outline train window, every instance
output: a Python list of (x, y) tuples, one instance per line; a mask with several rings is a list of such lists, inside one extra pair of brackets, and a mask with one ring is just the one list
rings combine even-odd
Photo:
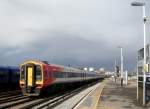
[(69, 72), (68, 75), (68, 77), (73, 77), (73, 73), (71, 72)]
[(20, 79), (23, 80), (24, 80), (25, 76), (25, 66), (22, 66), (21, 68), (21, 72)]
[(64, 72), (55, 72), (53, 73), (55, 78), (65, 78), (66, 73)]
[(62, 78), (61, 75), (61, 73), (59, 72), (55, 72), (54, 75), (55, 78)]
[(42, 80), (41, 70), (41, 66), (39, 65), (37, 65), (36, 68), (36, 80), (38, 81)]
[(73, 72), (71, 75), (71, 77), (77, 77), (76, 73)]
[(68, 75), (68, 77), (75, 77), (73, 78), (77, 77), (81, 77), (82, 75), (82, 73), (69, 72), (67, 73)]

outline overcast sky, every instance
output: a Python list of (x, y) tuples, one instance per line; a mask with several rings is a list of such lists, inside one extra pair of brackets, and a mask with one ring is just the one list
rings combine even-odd
[[(133, 7), (129, 4), (135, 0), (1, 0), (0, 3), (0, 65), (18, 65), (24, 61), (30, 59), (46, 60), (52, 63), (75, 66), (84, 66), (103, 67), (108, 70), (112, 70), (114, 66), (115, 58), (120, 65), (120, 50), (117, 46), (123, 46), (124, 64), (125, 69), (134, 70), (136, 66), (136, 62), (137, 50), (143, 46), (143, 32), (142, 11), (142, 7)], [(136, 1), (146, 2), (146, 15), (150, 20), (150, 0), (138, 0)], [(147, 43), (150, 43), (150, 21), (149, 19), (146, 25), (147, 36)]]

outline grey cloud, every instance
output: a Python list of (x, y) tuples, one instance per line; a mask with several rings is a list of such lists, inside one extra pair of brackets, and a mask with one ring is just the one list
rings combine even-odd
[[(72, 66), (94, 66), (98, 68), (104, 66), (109, 68), (113, 66), (113, 62), (115, 58), (114, 57), (114, 53), (118, 57), (120, 52), (117, 48), (113, 50), (112, 48), (111, 50), (111, 46), (106, 46), (104, 40), (100, 41), (93, 41), (82, 38), (77, 36), (73, 36), (70, 34), (68, 34), (56, 32), (52, 34), (50, 31), (48, 35), (54, 36), (52, 37), (46, 36), (42, 36), (44, 37), (33, 42), (28, 44), (29, 45), (24, 48), (18, 50), (22, 50), (19, 52), (14, 52), (19, 49), (15, 48), (10, 49), (5, 49), (4, 53), (5, 52), (7, 54), (7, 52), (13, 51), (14, 53), (10, 55), (4, 55), (3, 58), (7, 59), (8, 58), (12, 58), (14, 59), (3, 61), (1, 61), (1, 64), (6, 63), (16, 64), (16, 62), (22, 63), (21, 62), (27, 59), (32, 59), (47, 60), (52, 63), (54, 63), (66, 65), (70, 64)], [(119, 59), (119, 58), (116, 59), (120, 60)]]
[[(125, 68), (132, 70), (136, 67), (136, 60), (137, 50), (143, 46), (143, 31), (142, 12), (142, 8), (138, 7), (131, 7), (130, 4), (133, 0), (70, 0), (56, 0), (52, 1), (46, 0), (32, 0), (28, 1), (10, 0), (12, 1), (6, 0), (4, 1), (0, 1), (0, 24), (1, 22), (0, 29), (1, 29), (0, 34), (0, 49), (1, 47), (0, 53), (1, 55), (0, 60), (0, 64), (14, 64), (19, 65), (23, 61), (27, 59), (37, 59), (48, 60), (53, 63), (68, 65), (68, 63), (74, 66), (88, 66), (105, 67), (112, 70), (114, 65), (114, 61), (116, 58), (119, 65), (120, 63), (120, 51), (116, 46), (123, 45)], [(150, 2), (145, 0), (147, 5), (146, 10), (147, 17), (150, 18)], [(147, 26), (147, 43), (150, 42), (150, 38), (148, 36), (150, 35), (150, 31), (149, 20)]]

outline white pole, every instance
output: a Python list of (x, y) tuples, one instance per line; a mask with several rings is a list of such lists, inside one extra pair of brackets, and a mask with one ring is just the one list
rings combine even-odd
[(115, 74), (116, 72), (116, 58), (115, 60)]
[(123, 58), (122, 47), (121, 48), (121, 86), (123, 86)]
[(137, 59), (137, 101), (139, 97), (138, 94), (139, 96), (139, 92), (138, 87), (139, 89), (138, 84), (138, 56)]
[(114, 72), (115, 76), (114, 74), (115, 82), (116, 84), (117, 75), (116, 64), (116, 58), (115, 60), (115, 71)]
[(144, 29), (143, 27), (144, 39), (144, 53), (143, 66), (143, 105), (145, 106), (146, 105), (146, 101), (145, 97), (146, 93), (145, 95), (146, 89), (145, 85), (146, 87), (146, 73), (145, 69), (146, 61), (146, 19), (147, 21), (145, 14), (145, 3), (135, 2), (134, 2), (130, 5), (135, 6), (142, 6), (143, 8), (143, 25)]
[(128, 83), (128, 73), (126, 69), (126, 86)]
[(144, 26), (143, 24), (144, 29), (143, 27), (144, 33), (144, 58), (143, 62), (144, 60), (143, 65), (143, 105), (145, 106), (146, 102), (145, 99), (146, 101), (145, 97), (146, 93), (145, 95), (146, 90), (145, 86), (146, 82), (146, 76), (145, 72), (146, 74), (144, 67), (146, 64), (146, 24), (145, 26), (146, 22), (145, 9), (145, 5), (143, 5), (143, 20), (144, 24), (143, 22)]

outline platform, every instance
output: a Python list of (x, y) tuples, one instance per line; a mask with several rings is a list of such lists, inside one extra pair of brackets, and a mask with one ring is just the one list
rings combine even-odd
[[(148, 109), (149, 106), (145, 107), (142, 106), (142, 100), (136, 100), (136, 80), (130, 80), (128, 81), (128, 85), (125, 85), (125, 83), (122, 87), (119, 78), (116, 83), (113, 78), (108, 78), (98, 84), (89, 88), (66, 101), (60, 105), (55, 108), (56, 109), (93, 109)], [(87, 93), (88, 93), (90, 94), (86, 94)], [(86, 97), (84, 96), (86, 95)], [(75, 105), (77, 106), (74, 106)]]
[(97, 107), (97, 109), (148, 109), (147, 107), (143, 107), (139, 102), (139, 101), (136, 100), (136, 81), (130, 80), (127, 86), (126, 85), (122, 86), (119, 84), (122, 83), (118, 80), (115, 84), (115, 81), (113, 79), (109, 78), (105, 83), (105, 87), (104, 87), (99, 100)]
[(89, 109), (93, 109), (94, 106), (95, 108), (96, 109), (100, 94), (100, 93), (102, 90), (103, 86), (103, 82), (98, 82), (98, 83), (83, 90), (79, 93), (78, 93), (74, 96), (66, 100), (62, 103), (56, 106), (54, 109), (80, 109), (82, 108), (86, 109), (84, 108)]
[(105, 80), (102, 82), (101, 83), (96, 89), (93, 90), (95, 91), (93, 91), (82, 100), (76, 107), (76, 108), (73, 109), (97, 109), (97, 104), (98, 106), (99, 99), (101, 95), (101, 93), (105, 85)]

